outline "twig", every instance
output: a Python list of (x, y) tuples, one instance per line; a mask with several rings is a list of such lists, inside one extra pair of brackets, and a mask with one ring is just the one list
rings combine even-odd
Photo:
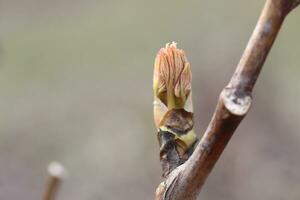
[(56, 162), (53, 162), (49, 164), (48, 169), (49, 179), (48, 181), (46, 190), (44, 195), (43, 200), (55, 200), (56, 195), (59, 187), (61, 183), (64, 178), (66, 173), (64, 168), (60, 163)]
[(252, 97), (252, 91), (265, 60), (274, 42), (282, 24), (285, 18), (290, 11), (300, 4), (300, 0), (267, 0), (253, 33), (243, 54), (234, 74), (229, 83), (223, 90), (220, 95), (216, 108), (210, 123), (204, 135), (190, 158), (182, 165), (176, 168), (159, 187), (156, 194), (156, 199), (165, 200), (195, 200), (197, 197), (207, 177), (236, 129), (251, 107)]

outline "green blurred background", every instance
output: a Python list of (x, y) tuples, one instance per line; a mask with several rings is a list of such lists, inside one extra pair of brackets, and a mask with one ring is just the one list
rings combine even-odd
[[(158, 156), (158, 147), (152, 116), (152, 74), (154, 58), (157, 52), (166, 42), (177, 41), (178, 47), (184, 49), (192, 66), (193, 76), (193, 94), (198, 134), (202, 135), (211, 117), (220, 92), (230, 78), (254, 27), (264, 3), (262, 0), (199, 1), (195, 0), (180, 1), (168, 0), (164, 1), (52, 0), (0, 0), (0, 185), (0, 200), (41, 200), (47, 180), (47, 164), (54, 160), (62, 162), (68, 170), (68, 177), (61, 188), (58, 200), (99, 200), (134, 199), (153, 200), (155, 188), (161, 180), (161, 171)], [(254, 104), (249, 114), (238, 129), (210, 176), (201, 194), (200, 199), (242, 200), (265, 199), (280, 199), (300, 200), (300, 137), (299, 133), (300, 101), (299, 57), (300, 9), (294, 11), (286, 20), (264, 67), (254, 92)]]

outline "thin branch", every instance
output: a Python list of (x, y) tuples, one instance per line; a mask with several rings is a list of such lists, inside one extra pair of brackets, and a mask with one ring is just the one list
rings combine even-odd
[(285, 18), (290, 11), (300, 4), (300, 0), (267, 0), (254, 31), (242, 56), (234, 74), (227, 86), (223, 90), (220, 95), (216, 108), (210, 123), (204, 135), (200, 141), (191, 157), (182, 165), (176, 168), (159, 187), (156, 195), (156, 199), (165, 200), (195, 200), (197, 197), (207, 177), (217, 161), (234, 132), (251, 107), (252, 97), (252, 91), (258, 77), (269, 52), (274, 42), (282, 24)]
[(44, 195), (43, 200), (55, 200), (57, 193), (59, 187), (61, 183), (64, 178), (66, 173), (64, 168), (60, 163), (56, 162), (53, 162), (49, 164), (48, 169), (49, 179), (48, 181), (46, 190)]

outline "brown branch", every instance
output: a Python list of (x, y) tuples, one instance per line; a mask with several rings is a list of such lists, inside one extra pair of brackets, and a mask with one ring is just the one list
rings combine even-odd
[(53, 162), (49, 164), (48, 169), (49, 179), (48, 181), (46, 190), (44, 194), (43, 200), (55, 200), (57, 193), (59, 187), (62, 181), (65, 176), (65, 170), (61, 164), (56, 162)]
[(254, 31), (242, 56), (234, 74), (229, 83), (223, 90), (220, 95), (215, 112), (205, 133), (191, 157), (182, 165), (176, 168), (159, 187), (156, 194), (156, 199), (171, 200), (195, 200), (197, 197), (207, 177), (217, 161), (234, 132), (251, 107), (252, 97), (252, 91), (265, 60), (274, 42), (282, 24), (285, 18), (290, 11), (300, 4), (300, 0), (267, 0)]

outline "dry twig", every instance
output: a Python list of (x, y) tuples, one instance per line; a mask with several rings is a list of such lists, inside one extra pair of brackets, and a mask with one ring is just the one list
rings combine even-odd
[(58, 189), (61, 183), (65, 176), (65, 172), (66, 173), (64, 168), (60, 163), (56, 162), (53, 162), (49, 164), (48, 169), (49, 179), (48, 181), (46, 190), (44, 195), (43, 200), (55, 200)]

